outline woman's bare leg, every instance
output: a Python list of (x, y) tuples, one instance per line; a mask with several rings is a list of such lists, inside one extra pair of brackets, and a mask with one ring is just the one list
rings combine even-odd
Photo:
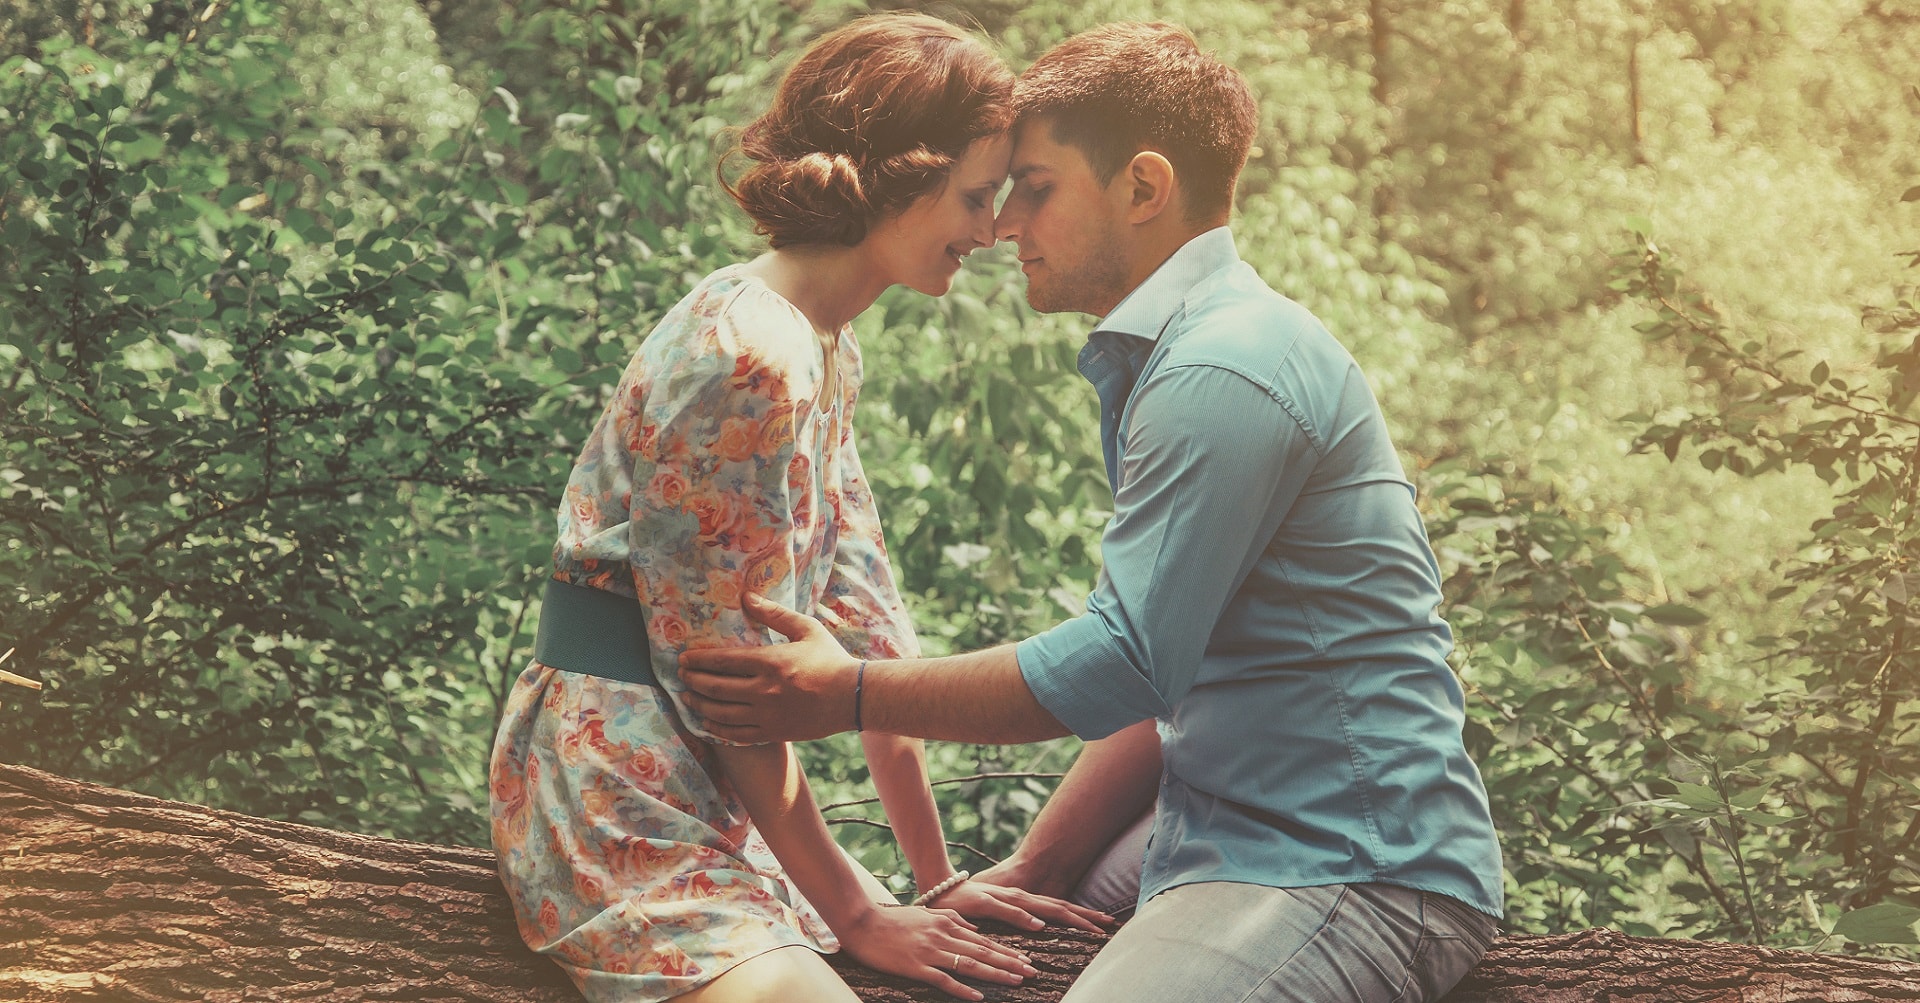
[(852, 867), (856, 879), (872, 900), (884, 904), (897, 904), (897, 900), (891, 891), (874, 874), (859, 863), (849, 852), (842, 848), (842, 852), (847, 858)]
[(858, 999), (839, 977), (814, 950), (800, 946), (788, 946), (765, 953), (741, 963), (702, 987), (674, 998), (674, 1003), (858, 1003)]

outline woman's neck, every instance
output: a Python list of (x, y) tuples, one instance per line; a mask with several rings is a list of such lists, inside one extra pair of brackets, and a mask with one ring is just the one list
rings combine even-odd
[(879, 276), (859, 247), (808, 245), (773, 250), (748, 263), (744, 268), (797, 308), (819, 331), (837, 331), (876, 300), (891, 283)]

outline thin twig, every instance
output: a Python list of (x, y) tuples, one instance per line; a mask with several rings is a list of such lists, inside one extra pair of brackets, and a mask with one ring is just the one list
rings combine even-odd
[(1633, 685), (1618, 668), (1613, 665), (1601, 647), (1590, 634), (1581, 617), (1572, 615), (1573, 622), (1604, 668), (1626, 692), (1650, 733), (1658, 736), (1661, 731), (1658, 721), (1658, 716), (1648, 704), (1637, 686)]
[[(17, 675), (11, 672), (0, 670), (0, 681), (40, 691), (43, 687), (41, 682)], [(4, 654), (0, 654), (0, 665), (2, 665), (12, 657), (17, 648), (9, 648)]]
[(1755, 946), (1764, 943), (1765, 929), (1757, 909), (1751, 882), (1740, 846), (1740, 827), (1731, 802), (1723, 773), (1716, 762), (1711, 764), (1711, 778), (1714, 789), (1721, 802), (1720, 806), (1726, 819), (1726, 826), (1722, 833), (1723, 839), (1735, 862), (1750, 920), (1750, 935)]
[[(863, 825), (893, 831), (893, 827), (885, 823), (858, 817), (825, 818), (827, 825), (840, 825), (844, 824)], [(999, 864), (1001, 860), (967, 843), (947, 839), (946, 845), (951, 848), (962, 850), (971, 853), (992, 864)]]
[[(1004, 779), (1061, 779), (1065, 773), (1029, 772), (992, 772), (931, 781), (929, 786), (937, 786), (985, 780)], [(823, 805), (821, 811), (878, 803), (880, 799), (876, 796)]]

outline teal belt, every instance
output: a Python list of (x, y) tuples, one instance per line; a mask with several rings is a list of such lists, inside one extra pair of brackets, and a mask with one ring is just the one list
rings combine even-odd
[(550, 579), (546, 583), (536, 637), (534, 658), (543, 664), (560, 669), (616, 680), (659, 687), (652, 665), (642, 608), (637, 600), (604, 590)]

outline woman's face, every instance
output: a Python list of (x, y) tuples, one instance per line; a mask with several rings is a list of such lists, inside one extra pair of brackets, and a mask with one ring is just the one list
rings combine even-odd
[(901, 284), (935, 297), (947, 293), (964, 257), (973, 250), (994, 244), (995, 199), (1007, 176), (1011, 145), (1011, 137), (1001, 135), (976, 141), (957, 162), (942, 189), (921, 197), (898, 214), (876, 222), (863, 244), (869, 251), (873, 265), (894, 284)]

